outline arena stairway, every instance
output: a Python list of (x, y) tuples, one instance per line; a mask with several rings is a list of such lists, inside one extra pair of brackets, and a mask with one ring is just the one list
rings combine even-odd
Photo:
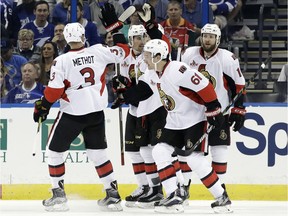
[[(260, 98), (269, 102), (273, 102), (277, 101), (279, 97), (275, 93), (275, 80), (276, 82), (279, 76), (282, 66), (288, 62), (287, 41), (287, 16), (288, 12), (287, 7), (287, 0), (247, 0), (241, 11), (241, 17), (229, 23), (228, 27), (226, 40), (222, 41), (220, 47), (226, 48), (233, 52), (239, 56), (241, 70), (247, 82), (259, 69), (261, 64), (265, 61), (268, 56), (272, 57), (271, 61), (262, 71), (249, 86), (246, 91), (252, 95), (259, 93), (268, 94), (265, 96), (253, 96), (258, 103)], [(255, 30), (254, 36), (254, 40), (232, 40), (231, 35), (243, 27), (243, 25), (247, 25), (251, 30)]]

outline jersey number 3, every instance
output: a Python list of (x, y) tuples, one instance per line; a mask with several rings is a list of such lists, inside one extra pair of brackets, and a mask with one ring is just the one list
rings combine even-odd
[(78, 89), (81, 89), (85, 87), (94, 85), (95, 83), (95, 78), (94, 80), (95, 74), (92, 68), (88, 67), (86, 67), (81, 70), (80, 71), (81, 75), (84, 76), (85, 84), (81, 85), (80, 85)]

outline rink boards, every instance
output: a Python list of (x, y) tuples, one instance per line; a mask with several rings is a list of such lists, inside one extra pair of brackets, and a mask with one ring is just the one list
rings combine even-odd
[[(228, 164), (228, 171), (226, 180), (228, 191), (232, 199), (237, 200), (287, 200), (287, 166), (288, 162), (287, 155), (287, 106), (270, 104), (269, 106), (248, 106), (245, 125), (239, 134), (232, 132), (232, 139)], [(36, 133), (37, 125), (32, 119), (33, 107), (28, 105), (22, 106), (2, 106), (1, 111), (0, 129), (1, 133), (0, 162), (0, 178), (2, 199), (42, 199), (48, 196), (50, 184), (45, 152), (46, 140), (58, 111), (58, 106), (51, 108), (48, 120), (43, 123), (41, 129), (41, 139), (37, 147), (36, 157), (32, 156), (33, 141)], [(69, 152), (65, 153), (66, 165), (65, 183), (68, 196), (77, 198), (96, 199), (104, 197), (104, 191), (92, 163), (88, 161), (83, 145), (83, 138), (81, 134), (73, 143)], [(120, 192), (123, 197), (127, 195), (136, 188), (136, 180), (132, 172), (132, 167), (129, 158), (125, 155), (125, 166), (120, 165), (120, 141), (118, 110), (106, 109), (105, 113), (106, 117), (106, 132), (108, 144), (108, 155), (112, 162), (119, 185)], [(208, 199), (212, 198), (195, 174), (192, 174), (192, 185), (190, 189), (191, 199)], [(123, 108), (123, 119), (126, 119), (127, 108)]]

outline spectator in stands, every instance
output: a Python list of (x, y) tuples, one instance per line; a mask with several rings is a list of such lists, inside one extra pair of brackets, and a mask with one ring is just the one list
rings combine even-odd
[[(50, 0), (46, 0), (49, 6), (49, 15), (50, 13), (49, 20), (48, 21), (52, 23), (52, 16), (55, 6), (59, 0)], [(63, 0), (60, 0), (61, 1)]]
[[(188, 22), (193, 23), (196, 25), (196, 30), (195, 28), (196, 33), (200, 35), (201, 29), (203, 27), (202, 18), (203, 18), (202, 11), (202, 0), (201, 2), (198, 0), (184, 0), (182, 4), (182, 17), (188, 21)], [(212, 24), (214, 23), (213, 16), (213, 12), (211, 6), (209, 6), (209, 20), (208, 22)]]
[(12, 20), (12, 6), (11, 1), (7, 0), (2, 0), (0, 1), (1, 15), (1, 23), (8, 32), (9, 36), (12, 36), (12, 28), (11, 30), (12, 24), (11, 26)]
[(52, 42), (53, 42), (57, 45), (58, 55), (60, 55), (66, 52), (67, 48), (67, 43), (64, 37), (64, 35), (63, 33), (65, 25), (61, 23), (60, 24), (56, 24), (54, 30), (54, 36), (52, 40)]
[[(71, 0), (64, 0), (55, 5), (52, 16), (52, 23), (55, 25), (59, 23), (66, 23), (67, 21), (68, 6), (71, 4)], [(83, 4), (83, 0), (78, 0), (78, 3), (82, 4), (84, 13), (83, 16), (86, 19), (90, 21), (91, 21), (91, 15), (89, 6), (87, 2), (84, 2)]]
[[(107, 0), (92, 0), (94, 1), (90, 4), (91, 20), (96, 24), (98, 32), (98, 33), (101, 37), (105, 37), (106, 31), (106, 30), (101, 21), (99, 17), (101, 17), (100, 7), (103, 6), (106, 1), (107, 3)], [(124, 11), (124, 10), (121, 4), (117, 3), (119, 2), (115, 0), (109, 0), (109, 4), (110, 2), (114, 7), (118, 18)]]
[[(106, 86), (108, 91), (108, 102), (111, 103), (117, 98), (116, 94), (113, 90), (113, 84), (112, 79), (115, 75), (116, 74), (115, 69), (115, 64), (108, 64), (106, 68), (106, 74), (105, 78), (106, 82)], [(114, 45), (113, 38), (111, 32), (107, 32), (104, 39), (104, 44), (110, 47)]]
[[(85, 43), (85, 47), (88, 47), (94, 45), (98, 43), (102, 43), (102, 39), (98, 33), (97, 29), (96, 24), (92, 22), (87, 20), (88, 19), (83, 18), (83, 15), (84, 13), (82, 4), (78, 2), (77, 5), (77, 22), (79, 22), (85, 29), (85, 36), (86, 40)], [(68, 8), (68, 21), (71, 22), (71, 5), (69, 5)]]
[(39, 76), (37, 71), (37, 67), (31, 62), (27, 62), (21, 66), (22, 80), (21, 84), (15, 87), (8, 93), (6, 99), (5, 97), (4, 103), (33, 103), (37, 100), (39, 100), (43, 95), (45, 87), (40, 83), (39, 84), (36, 80)]
[(13, 42), (15, 42), (14, 46), (15, 45), (17, 40), (18, 32), (24, 25), (35, 20), (35, 16), (34, 11), (36, 0), (22, 0), (22, 3), (14, 8), (12, 14), (12, 20), (11, 27), (13, 30)]
[(130, 6), (132, 5), (135, 0), (118, 0), (118, 1), (122, 6), (124, 9), (125, 10)]
[(21, 67), (24, 63), (28, 62), (27, 61), (24, 57), (19, 55), (13, 54), (13, 45), (9, 38), (1, 38), (1, 57), (3, 58), (4, 64), (8, 71), (7, 75), (5, 77), (5, 84), (8, 90), (12, 89), (13, 88), (21, 82)]
[(34, 33), (34, 41), (33, 46), (38, 45), (39, 47), (43, 47), (42, 46), (46, 40), (52, 40), (52, 39), (54, 35), (54, 25), (48, 22), (49, 12), (49, 6), (47, 2), (43, 0), (41, 0), (36, 2), (34, 9), (35, 17), (35, 21), (25, 24), (23, 28), (32, 30)]
[(50, 41), (46, 41), (42, 47), (41, 50), (41, 58), (40, 65), (41, 73), (39, 78), (39, 82), (43, 84), (43, 85), (47, 85), (50, 78), (50, 70), (53, 63), (53, 61), (58, 55), (57, 45), (54, 43)]
[(128, 20), (129, 20), (127, 24), (124, 24), (121, 30), (120, 30), (124, 35), (127, 41), (128, 41), (128, 31), (131, 25), (137, 25), (141, 24), (140, 21), (138, 14), (138, 12), (136, 12), (134, 13), (130, 16)]
[(282, 68), (279, 76), (277, 81), (280, 82), (287, 82), (288, 80), (288, 64), (284, 64)]
[(155, 11), (155, 16), (156, 14), (155, 21), (159, 23), (167, 19), (167, 8), (169, 1), (170, 0), (135, 0), (133, 4), (134, 5), (145, 5), (143, 4), (148, 3), (154, 7)]
[(238, 14), (241, 9), (242, 5), (242, 1), (240, 0), (209, 0), (214, 16), (215, 21), (214, 19), (215, 24), (217, 24), (221, 30), (226, 27), (227, 23), (231, 20)]
[(1, 22), (1, 38), (10, 38), (9, 32)]
[(195, 25), (189, 22), (182, 17), (182, 10), (181, 5), (178, 1), (174, 0), (171, 0), (168, 4), (167, 13), (169, 18), (159, 24), (163, 26), (165, 34), (168, 38), (170, 41), (172, 50), (171, 51), (171, 56), (172, 60), (180, 60), (180, 56), (181, 52), (185, 50), (187, 47), (196, 45), (195, 44), (196, 35), (195, 32)]
[(8, 71), (9, 70), (5, 67), (4, 62), (1, 56), (1, 66), (0, 81), (0, 103), (3, 103), (3, 100), (5, 100), (5, 98), (8, 92), (8, 89), (6, 88), (5, 77), (7, 75)]
[(26, 29), (21, 29), (18, 33), (18, 45), (16, 49), (15, 50), (16, 53), (26, 58), (28, 60), (26, 61), (31, 61), (36, 62), (40, 60), (41, 50), (41, 48), (40, 47), (36, 45), (36, 46), (33, 45), (34, 39), (34, 35), (33, 31)]

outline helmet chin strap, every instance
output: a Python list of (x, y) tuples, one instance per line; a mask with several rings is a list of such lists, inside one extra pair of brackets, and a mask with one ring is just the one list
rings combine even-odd
[(154, 62), (154, 56), (152, 59), (152, 63), (154, 64), (155, 73), (157, 70), (157, 65), (162, 59), (161, 58), (156, 62)]

